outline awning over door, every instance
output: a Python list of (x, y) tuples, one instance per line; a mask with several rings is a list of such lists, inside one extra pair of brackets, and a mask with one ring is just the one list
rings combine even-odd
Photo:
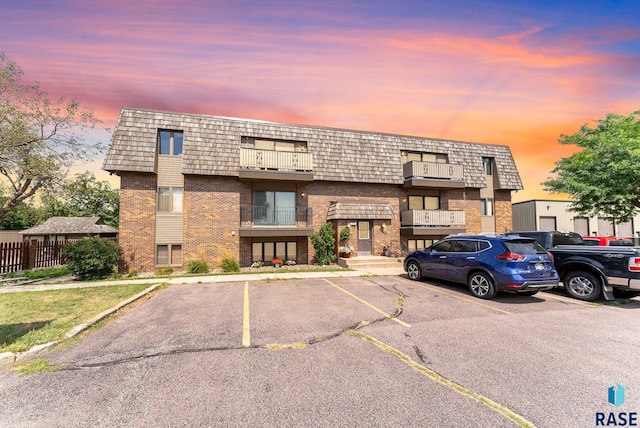
[(396, 218), (392, 206), (388, 203), (375, 203), (349, 202), (331, 201), (328, 209), (327, 220), (345, 219), (350, 220), (360, 219), (365, 220), (374, 220), (378, 219), (383, 220), (390, 220)]

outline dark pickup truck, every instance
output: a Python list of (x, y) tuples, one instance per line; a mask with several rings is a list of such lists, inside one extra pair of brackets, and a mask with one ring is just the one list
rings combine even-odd
[(640, 295), (640, 248), (617, 246), (605, 246), (599, 247), (586, 245), (579, 234), (571, 232), (548, 231), (550, 232), (529, 231), (511, 233), (533, 238), (554, 256), (554, 264), (566, 292), (574, 298), (587, 301), (593, 301), (603, 295), (606, 300), (613, 300), (614, 296), (630, 298)]

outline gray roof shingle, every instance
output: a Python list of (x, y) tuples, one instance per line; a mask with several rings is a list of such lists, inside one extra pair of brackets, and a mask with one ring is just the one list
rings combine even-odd
[(225, 117), (166, 112), (124, 107), (119, 118), (102, 169), (113, 172), (146, 172), (157, 173), (156, 151), (157, 129), (183, 130), (184, 134), (183, 159), (183, 174), (238, 176), (241, 137), (246, 136), (255, 138), (306, 141), (308, 151), (313, 154), (314, 170), (314, 180), (398, 184), (404, 183), (400, 151), (447, 153), (451, 163), (464, 165), (465, 186), (472, 188), (487, 187), (481, 157), (491, 157), (495, 159), (499, 190), (519, 190), (523, 188), (521, 180), (509, 147), (438, 139), (290, 124)]
[(37, 226), (25, 230), (21, 232), (24, 235), (42, 235), (65, 234), (107, 234), (117, 233), (119, 229), (116, 229), (103, 223), (100, 217), (51, 217), (43, 223)]

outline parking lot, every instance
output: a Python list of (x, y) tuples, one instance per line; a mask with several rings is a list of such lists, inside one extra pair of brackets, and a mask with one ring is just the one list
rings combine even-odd
[[(169, 287), (79, 343), (43, 355), (64, 370), (22, 378), (2, 373), (0, 399), (9, 405), (0, 410), (0, 419), (12, 426), (48, 425), (207, 426), (508, 426), (595, 426), (595, 412), (640, 411), (640, 375), (637, 371), (640, 327), (638, 299), (591, 304), (566, 297), (561, 291), (543, 292), (531, 297), (502, 294), (490, 301), (473, 298), (463, 286), (423, 281), (418, 283), (396, 275), (179, 285)], [(626, 387), (626, 401), (619, 409), (607, 403), (607, 388), (617, 383)]]

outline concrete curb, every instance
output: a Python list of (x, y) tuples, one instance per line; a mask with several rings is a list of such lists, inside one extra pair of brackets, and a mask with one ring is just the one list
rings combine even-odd
[(95, 316), (88, 321), (73, 328), (66, 335), (66, 339), (57, 341), (50, 342), (45, 344), (37, 345), (27, 351), (18, 354), (11, 352), (0, 353), (0, 365), (6, 365), (15, 363), (15, 362), (37, 354), (42, 351), (58, 344), (65, 340), (73, 337), (79, 334), (98, 322), (106, 318), (125, 306), (143, 297), (158, 288), (162, 283), (158, 283), (152, 285), (146, 289), (132, 297), (121, 302), (109, 309)]

